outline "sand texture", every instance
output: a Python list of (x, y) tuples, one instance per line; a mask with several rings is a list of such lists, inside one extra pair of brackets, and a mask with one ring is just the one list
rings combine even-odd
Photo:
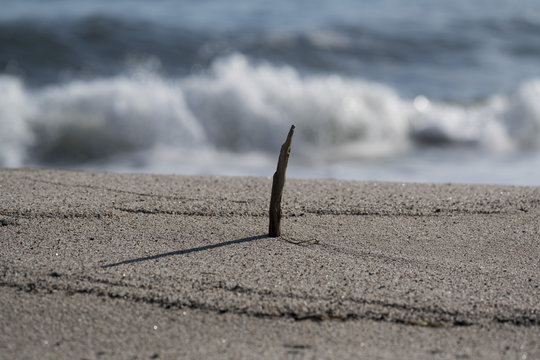
[(478, 359), (540, 359), (540, 187), (481, 186), (352, 182), (327, 180), (287, 180), (283, 197), (282, 238), (267, 238), (271, 179), (114, 174), (26, 169), (0, 170), (0, 359), (44, 359), (255, 358)]

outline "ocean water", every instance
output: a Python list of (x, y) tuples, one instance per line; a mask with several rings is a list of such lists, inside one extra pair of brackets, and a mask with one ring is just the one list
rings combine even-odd
[(291, 124), (297, 125), (287, 175), (304, 178), (332, 178), (366, 180), (540, 185), (540, 2), (536, 0), (457, 0), (442, 2), (423, 0), (398, 1), (394, 0), (277, 1), (239, 0), (225, 1), (61, 0), (39, 1), (0, 0), (0, 167), (54, 167), (126, 172), (271, 176), (275, 169), (278, 153)]

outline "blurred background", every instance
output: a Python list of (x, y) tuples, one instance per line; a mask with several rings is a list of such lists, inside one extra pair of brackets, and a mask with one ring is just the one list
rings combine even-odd
[(124, 172), (272, 176), (279, 151), (291, 124), (297, 125), (287, 174), (292, 177), (367, 180), (540, 185), (540, 2), (536, 0), (456, 0), (443, 2), (427, 0), (293, 0), (186, 0), (182, 1), (162, 0), (0, 0), (0, 167), (50, 167)]

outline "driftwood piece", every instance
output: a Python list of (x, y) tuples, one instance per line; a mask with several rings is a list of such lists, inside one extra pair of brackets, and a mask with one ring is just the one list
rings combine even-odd
[(269, 214), (269, 237), (279, 237), (281, 234), (281, 202), (283, 190), (285, 183), (286, 167), (287, 169), (288, 160), (291, 148), (291, 142), (295, 127), (296, 126), (292, 125), (285, 142), (282, 146), (280, 152), (276, 171), (273, 176)]

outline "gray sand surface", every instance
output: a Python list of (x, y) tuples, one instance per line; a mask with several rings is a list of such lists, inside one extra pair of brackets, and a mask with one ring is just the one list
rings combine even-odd
[(266, 238), (271, 179), (113, 174), (25, 169), (0, 170), (0, 359), (155, 358), (355, 358), (378, 359), (408, 358), (421, 359), (540, 359), (540, 187), (481, 186), (352, 182), (327, 180), (287, 180), (283, 197), (283, 238)]

